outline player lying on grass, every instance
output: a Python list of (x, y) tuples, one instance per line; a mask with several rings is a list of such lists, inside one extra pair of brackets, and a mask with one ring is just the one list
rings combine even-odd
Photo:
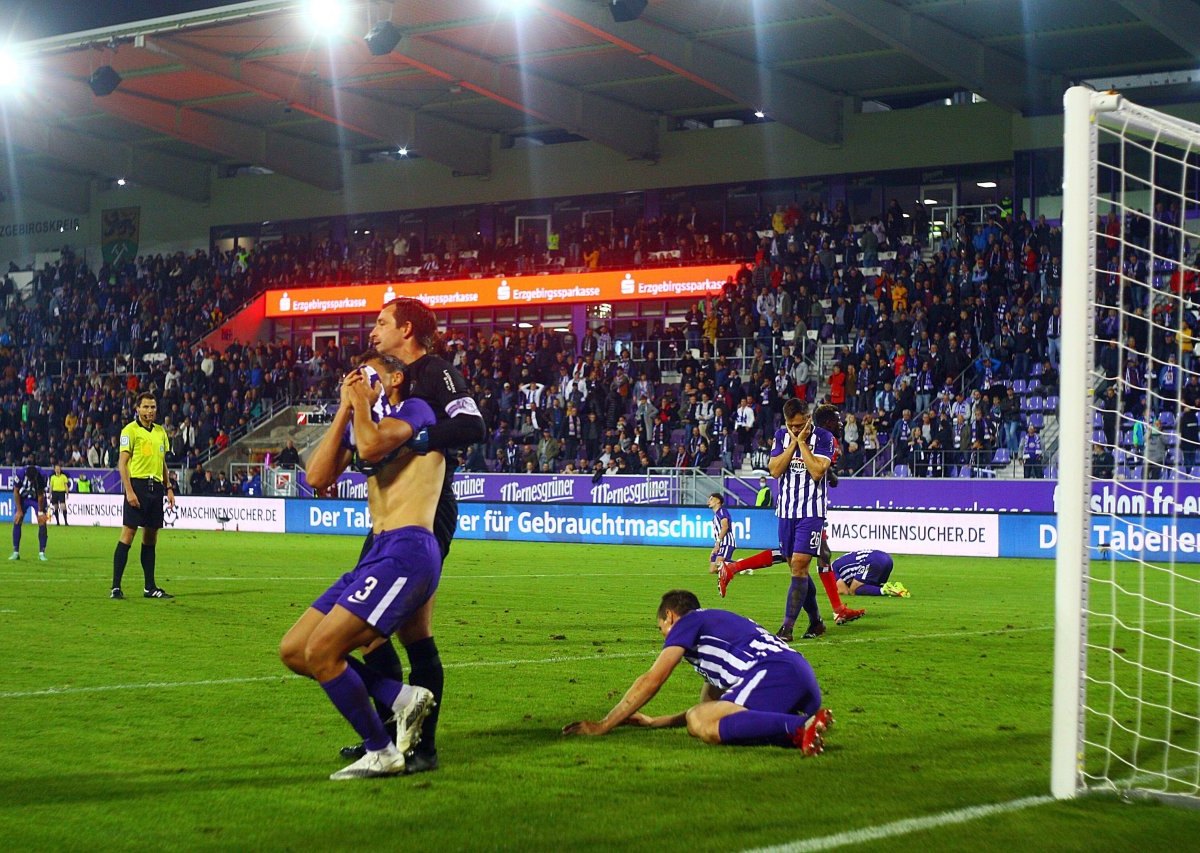
[[(726, 610), (702, 609), (696, 595), (686, 590), (672, 590), (663, 595), (657, 614), (657, 626), (665, 638), (663, 650), (649, 670), (634, 682), (619, 702), (602, 720), (573, 722), (564, 727), (563, 734), (602, 735), (621, 725), (657, 728), (686, 726), (689, 734), (709, 744), (795, 746), (807, 757), (823, 751), (823, 733), (832, 723), (831, 711), (821, 707), (821, 693), (815, 674), (805, 658), (755, 622)], [(682, 660), (689, 662), (705, 681), (700, 702), (682, 713), (651, 717), (639, 710), (652, 699)]]
[[(831, 563), (831, 570), (836, 574), (839, 591), (843, 594), (851, 595), (892, 596), (906, 598), (910, 597), (910, 593), (901, 583), (889, 580), (893, 569), (893, 561), (891, 555), (879, 550), (858, 550), (846, 554)], [(822, 561), (827, 561), (830, 555), (826, 549), (821, 556)]]
[[(373, 524), (374, 539), (353, 570), (345, 574), (314, 602), (281, 641), (280, 657), (290, 670), (318, 681), (334, 705), (362, 739), (367, 750), (359, 760), (330, 776), (336, 780), (391, 775), (405, 772), (405, 754), (419, 737), (421, 724), (435, 703), (431, 691), (384, 676), (349, 656), (351, 651), (392, 633), (428, 603), (440, 580), (442, 556), (432, 530), (446, 461), (439, 451), (418, 455), (402, 447), (416, 432), (434, 423), (433, 412), (424, 400), (404, 398), (406, 363), (373, 350), (364, 354), (361, 367), (344, 377), (339, 408), (320, 445), (309, 460), (307, 476), (314, 489), (328, 488), (351, 463), (368, 476), (368, 506)], [(392, 710), (398, 727), (394, 742), (371, 699)]]

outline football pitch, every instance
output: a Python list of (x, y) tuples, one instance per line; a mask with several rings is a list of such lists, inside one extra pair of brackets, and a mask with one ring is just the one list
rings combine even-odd
[[(1200, 824), (1197, 811), (1097, 796), (1063, 804), (1048, 800), (1054, 567), (1046, 561), (897, 557), (894, 578), (910, 587), (912, 599), (866, 599), (867, 617), (796, 646), (811, 660), (836, 719), (823, 756), (805, 760), (793, 750), (704, 746), (681, 730), (620, 729), (605, 738), (563, 738), (564, 723), (602, 716), (662, 647), (653, 616), (662, 591), (691, 588), (706, 606), (723, 606), (707, 569), (707, 550), (460, 541), (455, 543), (439, 592), (436, 635), (447, 670), (437, 773), (337, 784), (326, 777), (346, 763), (336, 751), (356, 738), (315, 684), (287, 673), (276, 657), (279, 637), (336, 575), (353, 565), (360, 541), (346, 537), (164, 531), (158, 550), (158, 579), (175, 601), (144, 600), (136, 544), (125, 577), (126, 602), (107, 599), (115, 530), (51, 527), (47, 563), (36, 561), (36, 532), (27, 528), (21, 561), (2, 564), (0, 728), (0, 835), (7, 849), (743, 850), (778, 845), (801, 851), (857, 844), (886, 850), (1144, 849), (1194, 843)], [(778, 567), (735, 578), (724, 606), (777, 628), (788, 581)], [(647, 709), (658, 714), (682, 710), (698, 698), (701, 680), (684, 664)]]

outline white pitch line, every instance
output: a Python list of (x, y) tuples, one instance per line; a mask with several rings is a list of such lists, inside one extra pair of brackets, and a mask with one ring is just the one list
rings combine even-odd
[[(174, 682), (155, 682), (128, 684), (74, 687), (53, 687), (40, 690), (0, 692), (0, 699), (11, 699), (131, 690), (167, 689), (275, 681), (285, 681), (301, 677), (282, 673), (278, 675)], [(583, 656), (561, 656), (539, 659), (515, 659), (495, 661), (471, 661), (445, 664), (445, 669), (496, 667), (522, 665), (535, 665), (643, 657), (650, 658), (657, 652), (651, 651)]]
[[(0, 699), (24, 698), (81, 693), (145, 689), (162, 689), (269, 681), (288, 677), (288, 675), (182, 682), (162, 682), (86, 687), (59, 687), (33, 691), (0, 692)], [(890, 635), (871, 637), (839, 639), (836, 644), (806, 643), (801, 649), (810, 654), (826, 645), (831, 646), (854, 643), (899, 642), (1025, 632), (1052, 631), (1054, 626), (1039, 626), (1035, 627), (1003, 629), (999, 628), (974, 631), (961, 631), (898, 637)], [(659, 649), (651, 649), (644, 652), (629, 652), (583, 656), (560, 656), (538, 659), (514, 659), (495, 661), (470, 661), (444, 664), (445, 668), (482, 668), (521, 665), (536, 665), (650, 657), (658, 653)]]
[[(340, 575), (332, 573), (319, 576), (197, 576), (175, 575), (167, 573), (172, 581), (187, 582), (248, 582), (271, 581), (280, 582), (303, 581), (323, 581), (330, 583)], [(527, 579), (601, 577), (621, 578), (622, 574), (610, 572), (596, 573), (538, 573), (478, 575), (465, 575), (443, 574), (441, 582), (447, 581), (487, 579)], [(5, 575), (5, 580), (16, 580), (26, 583), (94, 583), (96, 579), (90, 576), (48, 578), (36, 576)], [(638, 572), (638, 576), (663, 577), (678, 577), (682, 572), (674, 572)]]
[(1027, 797), (1002, 803), (968, 807), (919, 818), (910, 818), (878, 826), (848, 831), (818, 838), (808, 839), (775, 846), (752, 849), (744, 853), (805, 853), (833, 849), (839, 847), (888, 839), (921, 831), (964, 823), (996, 815), (1009, 813), (1054, 802), (1053, 798), (1047, 795)]

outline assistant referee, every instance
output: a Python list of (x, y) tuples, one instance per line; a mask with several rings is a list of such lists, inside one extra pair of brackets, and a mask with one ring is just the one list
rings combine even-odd
[(138, 527), (142, 528), (141, 564), (144, 574), (144, 597), (154, 599), (174, 598), (155, 583), (155, 547), (164, 516), (163, 501), (164, 492), (171, 508), (175, 505), (174, 490), (169, 484), (166, 456), (169, 450), (169, 439), (164, 428), (156, 424), (157, 404), (154, 394), (143, 392), (137, 396), (135, 403), (136, 418), (121, 431), (118, 466), (124, 491), (123, 526), (113, 557), (112, 599), (124, 599), (121, 582), (134, 536)]

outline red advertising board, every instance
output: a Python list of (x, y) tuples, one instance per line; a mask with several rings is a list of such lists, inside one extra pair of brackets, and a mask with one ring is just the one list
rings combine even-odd
[(514, 305), (586, 304), (649, 299), (698, 299), (720, 293), (727, 279), (735, 275), (739, 268), (736, 264), (626, 270), (544, 276), (521, 276), (391, 284), (378, 284), (273, 290), (266, 292), (265, 317), (278, 318), (339, 314), (372, 314), (396, 296), (410, 296), (421, 300), (435, 309), (504, 307)]

